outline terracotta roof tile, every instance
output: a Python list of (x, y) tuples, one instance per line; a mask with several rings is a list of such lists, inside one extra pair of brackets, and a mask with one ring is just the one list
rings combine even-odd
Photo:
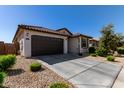
[[(18, 32), (20, 28), (25, 29), (31, 30), (34, 31), (43, 32), (53, 34), (65, 36), (72, 37), (80, 36), (84, 36), (89, 38), (93, 38), (92, 37), (78, 33), (79, 34), (72, 34), (68, 29), (64, 28), (58, 29), (58, 30), (54, 30), (42, 27), (38, 26), (27, 25), (21, 24), (20, 26), (19, 24), (15, 35), (13, 39), (13, 41), (14, 41)], [(71, 33), (71, 35), (69, 35), (59, 32), (60, 29), (61, 31), (61, 29), (65, 29)]]
[(25, 25), (19, 25), (20, 28), (22, 28), (26, 29), (39, 31), (44, 32), (52, 33), (62, 35), (69, 36), (69, 35), (62, 33), (58, 32), (55, 30), (50, 29), (42, 27), (37, 26)]

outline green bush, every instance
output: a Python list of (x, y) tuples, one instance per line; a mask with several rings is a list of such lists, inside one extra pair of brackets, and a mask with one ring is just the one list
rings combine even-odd
[(118, 48), (117, 49), (118, 54), (124, 54), (124, 48), (122, 47)]
[(115, 57), (113, 56), (107, 56), (107, 60), (110, 61), (115, 61)]
[(107, 50), (106, 49), (102, 47), (103, 48), (99, 48), (96, 50), (96, 54), (103, 57), (107, 56)]
[(11, 66), (15, 64), (16, 58), (16, 56), (12, 55), (3, 55), (5, 56), (0, 56), (0, 71), (4, 71), (11, 67)]
[(3, 85), (4, 79), (6, 75), (4, 72), (0, 72), (0, 87), (4, 86)]
[(98, 55), (95, 53), (90, 54), (91, 56), (96, 57)]
[(95, 53), (96, 50), (95, 47), (89, 47), (89, 53)]
[(7, 57), (10, 64), (10, 66), (14, 65), (16, 61), (16, 56), (14, 55), (8, 55)]
[(39, 63), (32, 63), (30, 66), (30, 70), (34, 72), (37, 71), (39, 71), (41, 68), (41, 64)]
[(57, 82), (53, 83), (48, 87), (53, 88), (69, 88), (69, 85), (65, 83), (60, 82)]

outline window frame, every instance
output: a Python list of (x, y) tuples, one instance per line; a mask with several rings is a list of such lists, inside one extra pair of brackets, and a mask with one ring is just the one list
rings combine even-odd
[[(81, 37), (81, 44), (81, 48), (87, 48), (88, 47), (87, 42), (87, 38), (83, 37)], [(83, 43), (82, 41), (85, 40), (85, 44), (87, 46), (83, 46), (84, 41)]]

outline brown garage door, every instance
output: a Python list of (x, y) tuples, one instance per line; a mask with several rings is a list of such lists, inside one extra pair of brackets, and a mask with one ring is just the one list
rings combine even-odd
[(46, 55), (53, 54), (59, 54), (63, 53), (63, 39), (57, 38), (48, 37), (44, 36), (32, 35), (31, 40), (31, 44), (32, 48), (31, 46), (32, 50), (31, 48), (32, 52), (32, 56)]

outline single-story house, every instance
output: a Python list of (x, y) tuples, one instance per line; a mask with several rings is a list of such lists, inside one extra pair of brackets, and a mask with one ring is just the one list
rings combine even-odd
[(92, 46), (96, 48), (98, 47), (99, 41), (97, 39), (91, 38), (93, 39), (89, 39), (89, 47), (93, 47)]
[(93, 38), (91, 37), (86, 35), (80, 34), (72, 34), (68, 29), (64, 28), (58, 29), (59, 30), (54, 30), (42, 27), (37, 26), (25, 25), (18, 25), (18, 27), (15, 35), (13, 39), (13, 43), (19, 43), (19, 51), (20, 55), (24, 56), (25, 57), (37, 56), (42, 55), (59, 54), (65, 53), (63, 54), (70, 53), (83, 53), (88, 52), (89, 43), (89, 39)]

